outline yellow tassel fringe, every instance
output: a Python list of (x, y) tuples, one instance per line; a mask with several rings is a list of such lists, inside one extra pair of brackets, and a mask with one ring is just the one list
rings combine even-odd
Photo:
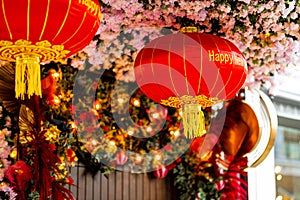
[(184, 132), (186, 137), (189, 138), (200, 137), (206, 133), (205, 124), (205, 120), (204, 115), (201, 109), (201, 106), (197, 104), (185, 104), (184, 106), (183, 104), (182, 116)]
[(25, 94), (27, 94), (29, 98), (34, 95), (40, 96), (42, 95), (41, 88), (40, 65), (39, 59), (38, 55), (26, 54), (22, 54), (21, 56), (17, 57), (16, 61), (15, 80), (15, 97), (24, 100), (25, 96)]

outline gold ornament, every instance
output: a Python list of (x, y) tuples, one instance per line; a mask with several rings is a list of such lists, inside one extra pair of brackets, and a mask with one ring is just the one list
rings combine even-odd
[(13, 42), (2, 40), (0, 42), (0, 59), (5, 61), (16, 62), (15, 77), (15, 97), (18, 98), (24, 99), (26, 93), (29, 98), (34, 95), (40, 96), (42, 95), (41, 90), (40, 64), (42, 62), (52, 60), (61, 60), (71, 51), (65, 50), (63, 45), (52, 45), (48, 40), (41, 41), (34, 44), (29, 41), (20, 39), (13, 43)]

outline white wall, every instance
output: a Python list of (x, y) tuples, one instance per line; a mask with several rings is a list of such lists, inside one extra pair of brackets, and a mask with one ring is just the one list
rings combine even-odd
[(254, 168), (249, 168), (248, 171), (248, 190), (249, 200), (275, 200), (276, 196), (276, 185), (274, 167), (275, 167), (274, 148), (270, 151), (270, 153), (269, 154), (263, 162), (256, 167)]

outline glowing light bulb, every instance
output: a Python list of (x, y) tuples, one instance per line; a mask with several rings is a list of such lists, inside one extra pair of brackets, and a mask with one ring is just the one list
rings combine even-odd
[(146, 131), (149, 132), (153, 131), (152, 130), (152, 128), (151, 127), (147, 127)]
[(282, 180), (282, 178), (283, 178), (281, 174), (278, 174), (276, 177), (277, 182), (278, 181)]
[(57, 78), (61, 75), (57, 72), (54, 73), (52, 73), (52, 77)]
[(119, 104), (120, 104), (124, 103), (124, 99), (122, 98), (118, 98), (118, 100)]
[(95, 104), (95, 109), (98, 110), (101, 108), (100, 104), (96, 103), (98, 104)]
[(126, 133), (128, 133), (128, 135), (132, 136), (134, 133), (132, 130), (130, 130)]
[(156, 119), (159, 117), (159, 114), (157, 113), (153, 113), (152, 116), (155, 120)]
[(179, 113), (180, 116), (183, 116), (181, 115), (183, 114), (181, 110)]
[(76, 128), (76, 126), (74, 122), (71, 122), (71, 127), (72, 129)]
[(138, 99), (134, 99), (133, 101), (133, 105), (137, 107), (140, 107), (140, 100)]
[(136, 154), (135, 161), (136, 163), (140, 163), (142, 160), (142, 156), (138, 154), (137, 156)]
[(59, 104), (60, 103), (60, 99), (56, 96), (54, 98), (54, 102), (55, 104)]
[(170, 134), (174, 135), (176, 137), (180, 136), (180, 134), (181, 134), (179, 130), (175, 130), (177, 131), (171, 131)]
[(276, 174), (280, 173), (282, 169), (282, 167), (280, 166), (275, 166), (274, 171)]
[(94, 146), (97, 145), (97, 142), (94, 138), (91, 142), (93, 146), (94, 144)]
[(283, 196), (280, 195), (276, 197), (276, 200), (283, 200)]
[(115, 146), (116, 145), (115, 141), (111, 141), (108, 143), (112, 146)]
[(158, 154), (156, 155), (155, 155), (154, 159), (157, 160), (161, 160), (162, 156)]
[(15, 149), (13, 149), (10, 154), (10, 157), (14, 159), (16, 159), (17, 155), (17, 150)]

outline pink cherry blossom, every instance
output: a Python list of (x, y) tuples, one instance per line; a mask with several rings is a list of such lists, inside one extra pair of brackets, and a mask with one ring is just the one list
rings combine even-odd
[[(87, 61), (91, 63), (94, 69), (109, 69), (114, 67), (118, 79), (130, 80), (134, 81), (133, 76), (130, 72), (137, 51), (144, 47), (148, 42), (163, 35), (163, 33), (167, 27), (170, 32), (176, 33), (180, 29), (182, 20), (189, 20), (199, 27), (201, 27), (200, 32), (205, 32), (219, 35), (233, 42), (244, 54), (247, 60), (249, 72), (248, 85), (256, 86), (266, 82), (270, 82), (269, 74), (284, 72), (287, 66), (299, 63), (299, 41), (300, 37), (298, 19), (300, 11), (300, 6), (293, 0), (288, 2), (280, 0), (263, 2), (256, 0), (252, 1), (248, 0), (240, 0), (233, 3), (217, 3), (211, 0), (195, 1), (190, 1), (186, 0), (178, 1), (170, 0), (166, 1), (156, 0), (151, 3), (141, 2), (134, 0), (123, 1), (115, 0), (103, 0), (104, 5), (101, 9), (103, 13), (103, 19), (98, 32), (100, 43), (96, 46), (94, 42), (83, 50), (84, 54), (87, 55)], [(75, 67), (81, 65), (84, 60), (76, 60), (72, 62)], [(213, 21), (219, 25), (212, 24)], [(271, 83), (267, 85), (275, 85)]]

